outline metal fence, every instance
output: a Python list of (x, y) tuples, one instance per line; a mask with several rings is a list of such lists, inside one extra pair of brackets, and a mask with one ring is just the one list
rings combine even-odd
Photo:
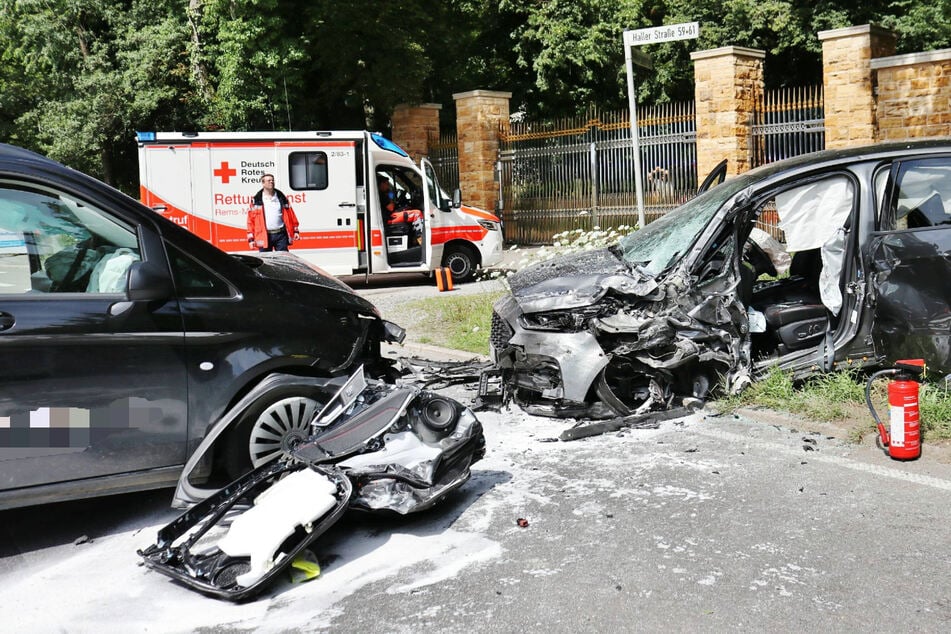
[(457, 133), (444, 133), (438, 136), (432, 135), (429, 140), (429, 154), (428, 158), (432, 164), (441, 186), (449, 193), (460, 186)]
[[(825, 149), (823, 87), (818, 86), (788, 87), (765, 92), (762, 103), (754, 112), (754, 122), (752, 127), (751, 166), (755, 167), (776, 161)], [(766, 209), (757, 222), (757, 226), (780, 240), (784, 240), (775, 209)]]
[[(630, 136), (630, 119), (627, 111), (603, 112), (591, 111), (586, 116), (556, 121), (514, 123), (508, 133), (501, 135), (498, 167), (501, 207), (507, 241), (525, 244), (548, 243), (556, 233), (575, 228), (589, 229), (636, 225), (637, 220), (633, 152)], [(642, 109), (638, 127), (645, 194), (645, 212), (649, 221), (694, 195), (697, 187), (696, 166), (696, 129), (694, 105), (689, 102), (663, 105)]]
[(782, 88), (765, 92), (761, 106), (754, 111), (754, 122), (752, 128), (752, 149), (751, 162), (753, 167), (823, 149), (825, 145), (823, 93), (822, 85), (814, 86)]
[[(496, 168), (501, 214), (505, 224), (505, 239), (511, 243), (534, 244), (550, 243), (553, 235), (566, 230), (634, 226), (637, 221), (633, 154), (628, 111), (601, 112), (593, 109), (586, 116), (543, 122), (517, 122), (500, 135), (500, 151)], [(638, 124), (642, 174), (645, 191), (645, 214), (648, 222), (694, 196), (697, 188), (696, 157), (696, 121), (693, 101), (642, 108)], [(825, 148), (822, 86), (812, 86), (766, 91), (761, 105), (754, 111), (750, 160), (753, 167)], [(446, 133), (430, 139), (430, 159), (446, 191), (459, 187), (457, 134)], [(774, 214), (765, 214), (757, 225), (781, 240), (782, 236)]]

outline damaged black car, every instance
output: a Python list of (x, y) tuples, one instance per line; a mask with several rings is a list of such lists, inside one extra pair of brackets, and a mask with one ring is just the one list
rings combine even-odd
[(0, 144), (0, 387), (0, 509), (174, 486), (187, 459), (203, 439), (216, 438), (192, 477), (219, 486), (281, 455), (283, 444), (300, 436), (324, 400), (305, 379), (348, 375), (362, 365), (373, 378), (395, 378), (394, 365), (380, 354), (381, 343), (402, 341), (404, 329), (383, 319), (376, 308), (346, 285), (289, 252), (232, 256), (105, 184), (27, 150)]
[[(924, 358), (934, 371), (951, 372), (951, 202), (951, 142), (928, 141), (826, 151), (771, 164), (730, 179), (607, 248), (538, 264), (510, 276), (511, 293), (495, 303), (490, 344), (492, 359), (501, 371), (507, 394), (529, 413), (552, 416), (603, 418), (635, 415), (706, 399), (717, 390), (736, 392), (774, 365), (800, 378), (838, 368), (875, 366), (905, 358)], [(762, 239), (756, 224), (775, 213), (786, 244)]]

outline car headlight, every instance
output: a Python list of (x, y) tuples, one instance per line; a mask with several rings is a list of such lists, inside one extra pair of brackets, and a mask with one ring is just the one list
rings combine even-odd
[(582, 311), (554, 311), (528, 314), (520, 316), (521, 325), (525, 328), (531, 330), (560, 331), (577, 332), (585, 329), (589, 314)]
[(479, 225), (486, 229), (490, 231), (499, 231), (499, 223), (490, 220), (480, 219), (477, 221)]

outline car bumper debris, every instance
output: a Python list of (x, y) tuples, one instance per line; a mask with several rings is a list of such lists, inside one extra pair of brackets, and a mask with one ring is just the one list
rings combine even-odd
[(248, 600), (262, 591), (350, 509), (408, 514), (430, 508), (470, 479), (470, 467), (485, 455), (485, 442), (481, 424), (471, 410), (448, 398), (412, 385), (395, 386), (366, 381), (360, 371), (347, 381), (314, 419), (309, 436), (289, 449), (285, 457), (257, 468), (196, 504), (158, 532), (156, 542), (139, 552), (147, 566), (209, 596), (236, 601)]

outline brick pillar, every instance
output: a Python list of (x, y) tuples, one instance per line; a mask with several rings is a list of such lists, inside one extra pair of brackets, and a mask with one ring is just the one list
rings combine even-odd
[(429, 103), (431, 104), (411, 105), (404, 104), (396, 106), (391, 119), (393, 141), (399, 145), (418, 163), (419, 159), (429, 155), (429, 135), (438, 136), (439, 132), (439, 112), (443, 106)]
[(697, 138), (698, 183), (724, 158), (728, 159), (727, 175), (732, 176), (747, 171), (751, 164), (751, 131), (754, 109), (762, 100), (764, 88), (763, 73), (765, 51), (733, 46), (690, 53), (694, 64)]
[(499, 134), (500, 129), (508, 131), (510, 92), (476, 90), (452, 95), (456, 104), (460, 185), (464, 200), (469, 204), (491, 211), (495, 209), (498, 193), (498, 185), (495, 181), (495, 164), (498, 158)]
[(822, 42), (825, 132), (825, 146), (830, 149), (875, 143), (879, 138), (875, 98), (876, 76), (871, 67), (871, 59), (894, 54), (896, 35), (886, 30), (870, 25), (864, 25), (818, 32), (818, 38)]

